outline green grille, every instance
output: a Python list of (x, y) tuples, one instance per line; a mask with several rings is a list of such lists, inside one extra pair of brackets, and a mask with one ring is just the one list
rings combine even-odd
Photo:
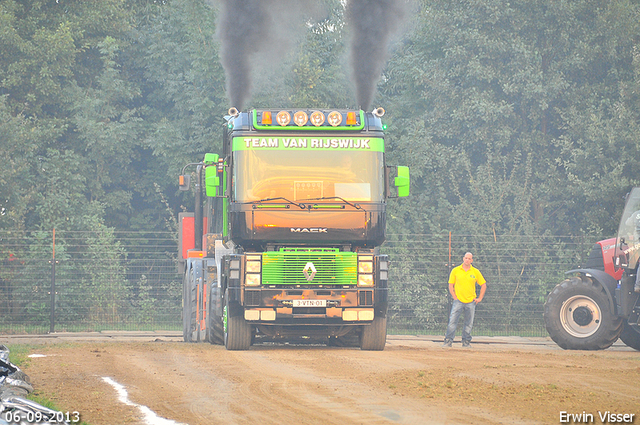
[[(327, 248), (282, 248), (278, 251), (268, 252), (263, 253), (262, 262), (262, 285), (357, 285), (357, 254), (352, 252), (341, 252), (337, 249)], [(316, 270), (313, 280), (309, 281), (305, 278), (304, 270), (307, 263), (312, 263)]]

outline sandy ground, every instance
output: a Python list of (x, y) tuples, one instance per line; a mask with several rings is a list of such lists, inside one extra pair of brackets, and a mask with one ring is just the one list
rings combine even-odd
[[(0, 337), (0, 344), (29, 344), (31, 353), (43, 355), (31, 358), (23, 370), (30, 376), (37, 393), (54, 401), (62, 411), (80, 411), (81, 418), (92, 425), (110, 424), (183, 424), (196, 425), (257, 423), (262, 424), (509, 424), (608, 423), (599, 417), (610, 411), (619, 424), (625, 417), (640, 425), (640, 353), (618, 343), (608, 350), (594, 352), (561, 350), (549, 338), (476, 337), (471, 349), (462, 348), (458, 342), (450, 349), (441, 348), (440, 337), (390, 336), (383, 352), (368, 352), (353, 348), (329, 347), (318, 345), (255, 345), (249, 351), (234, 352), (209, 344), (188, 344), (172, 333), (141, 334), (119, 333), (52, 335), (44, 338)], [(115, 388), (103, 379), (109, 378), (126, 389), (130, 405), (122, 403)], [(160, 417), (171, 421), (151, 421), (140, 406), (145, 406)], [(567, 415), (582, 415), (579, 422)]]

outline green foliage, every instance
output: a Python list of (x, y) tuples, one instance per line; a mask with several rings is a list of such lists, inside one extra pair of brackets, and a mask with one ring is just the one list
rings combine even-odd
[[(637, 127), (637, 119), (627, 108), (637, 109), (637, 103), (630, 105), (637, 79), (633, 65), (634, 41), (628, 34), (638, 34), (637, 5), (626, 2), (557, 2), (539, 1), (516, 4), (498, 0), (472, 2), (422, 1), (415, 32), (405, 41), (404, 48), (390, 62), (382, 92), (391, 103), (393, 152), (398, 161), (412, 162), (412, 175), (416, 176), (413, 208), (402, 211), (403, 221), (426, 222), (430, 229), (437, 230), (443, 225), (441, 210), (452, 218), (444, 225), (453, 231), (478, 234), (499, 233), (538, 234), (550, 231), (556, 234), (612, 234), (617, 226), (615, 218), (621, 197), (629, 186), (638, 182), (637, 156), (637, 132), (621, 133), (622, 128)], [(419, 221), (411, 211), (419, 211)], [(419, 195), (426, 192), (427, 200)]]
[(66, 110), (62, 107), (64, 98), (62, 92), (68, 83), (75, 79), (91, 78), (92, 68), (91, 58), (96, 42), (108, 34), (119, 36), (129, 29), (126, 4), (123, 0), (89, 1), (67, 1), (63, 3), (40, 0), (26, 2), (3, 0), (0, 4), (0, 66), (1, 84), (5, 93), (10, 93), (11, 104), (18, 111), (43, 118), (66, 119)]
[(57, 129), (48, 126), (33, 118), (27, 118), (21, 114), (12, 114), (6, 96), (0, 96), (0, 218), (0, 229), (24, 229), (25, 221), (32, 204), (32, 200), (36, 193), (33, 183), (33, 173), (37, 166), (36, 154), (42, 142), (58, 133)]
[(34, 346), (23, 344), (10, 344), (6, 345), (9, 350), (9, 361), (20, 368), (25, 368), (29, 366), (31, 360), (28, 356), (35, 348)]
[[(86, 297), (82, 298), (71, 297), (67, 299), (81, 301), (88, 314), (82, 319), (91, 323), (119, 323), (125, 321), (130, 310), (128, 305), (123, 305), (123, 301), (130, 298), (129, 294), (130, 288), (127, 287), (126, 270), (121, 260), (126, 257), (126, 253), (120, 242), (116, 240), (113, 229), (107, 228), (101, 220), (95, 218), (101, 214), (93, 214), (90, 210), (85, 217), (90, 227), (96, 230), (87, 234), (83, 241), (87, 247), (82, 254), (81, 261), (94, 266), (84, 267), (85, 275), (78, 283), (80, 287), (71, 289), (77, 292), (86, 291)], [(94, 203), (89, 206), (94, 209), (102, 209), (101, 205)]]
[(60, 151), (55, 149), (48, 149), (46, 155), (40, 158), (36, 169), (31, 171), (35, 173), (36, 192), (33, 196), (33, 209), (34, 213), (27, 222), (32, 227), (44, 229), (71, 229), (78, 228), (81, 224), (79, 213), (84, 210), (86, 203), (86, 198), (83, 192), (86, 190), (86, 165), (79, 154), (71, 150)]
[(218, 59), (218, 48), (215, 37), (215, 24), (216, 12), (203, 1), (191, 1), (177, 0), (158, 7), (153, 16), (137, 28), (136, 35), (141, 44), (140, 58), (136, 62), (144, 74), (146, 102), (151, 106), (145, 119), (153, 125), (147, 137), (149, 144), (154, 153), (168, 163), (174, 172), (179, 170), (183, 164), (197, 159), (205, 153), (221, 149), (220, 126), (228, 108), (224, 90), (224, 74)]

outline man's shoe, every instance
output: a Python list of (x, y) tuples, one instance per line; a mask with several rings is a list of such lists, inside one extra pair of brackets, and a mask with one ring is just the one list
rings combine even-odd
[(452, 347), (452, 340), (446, 339), (445, 339), (443, 344), (442, 345), (443, 348), (448, 348)]
[(471, 346), (469, 341), (463, 341), (462, 343), (462, 347), (465, 348), (470, 348)]

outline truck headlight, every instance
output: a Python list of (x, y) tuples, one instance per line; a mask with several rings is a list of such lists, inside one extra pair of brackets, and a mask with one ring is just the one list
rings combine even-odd
[(380, 275), (379, 276), (380, 280), (388, 280), (388, 271), (389, 263), (387, 260), (383, 260), (379, 262)]
[(260, 273), (261, 271), (261, 257), (258, 255), (247, 255), (246, 268), (246, 272), (249, 273)]
[(261, 274), (257, 273), (249, 273), (246, 275), (245, 284), (247, 286), (259, 286), (261, 283)]
[(256, 253), (246, 254), (245, 273), (246, 273), (245, 280), (245, 286), (259, 286), (261, 283), (261, 262), (262, 256)]
[(364, 261), (360, 260), (358, 264), (358, 273), (373, 273), (373, 262), (371, 256), (367, 258), (371, 261)]
[(373, 272), (374, 270), (374, 259), (373, 255), (358, 255), (358, 286), (365, 286), (370, 287), (374, 286)]
[(372, 287), (374, 284), (373, 274), (359, 274), (358, 277), (358, 286)]
[(239, 279), (240, 277), (240, 260), (236, 259), (234, 259), (229, 262), (229, 277), (232, 279)]

